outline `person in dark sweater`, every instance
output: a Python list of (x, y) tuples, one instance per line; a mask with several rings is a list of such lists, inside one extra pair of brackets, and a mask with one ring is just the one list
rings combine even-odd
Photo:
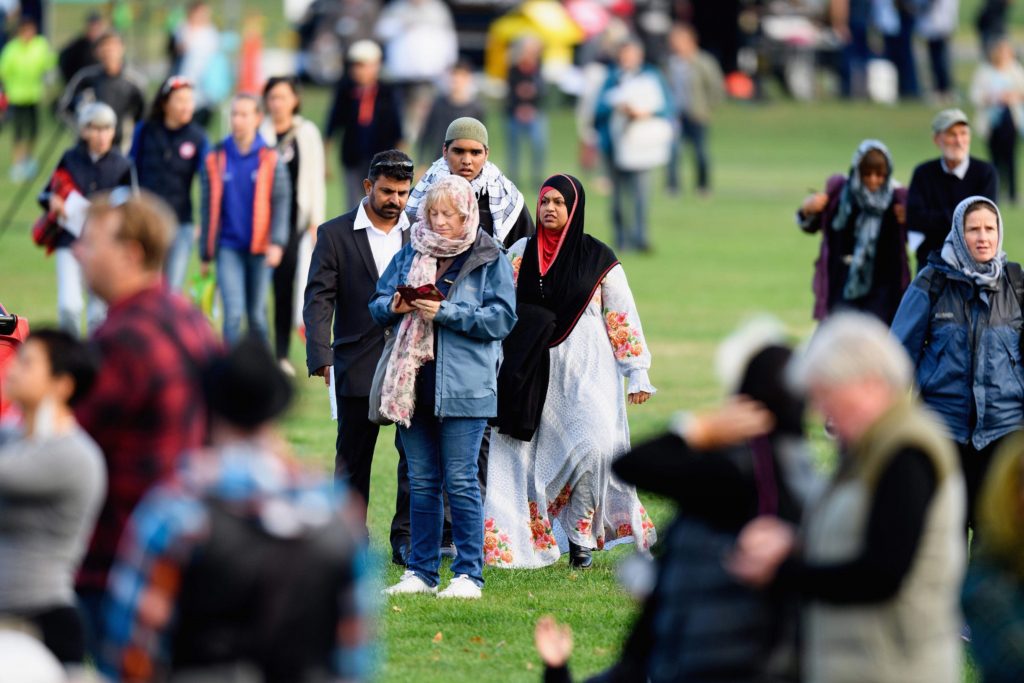
[[(77, 115), (81, 140), (63, 154), (46, 187), (39, 198), (40, 202), (56, 220), (61, 229), (53, 243), (56, 264), (58, 315), (60, 327), (73, 335), (80, 335), (84, 296), (81, 267), (72, 252), (72, 246), (81, 234), (90, 199), (96, 193), (134, 184), (132, 163), (113, 148), (114, 129), (116, 124), (116, 115), (110, 107), (100, 102), (95, 102), (84, 107)], [(87, 314), (88, 329), (92, 331), (104, 320), (106, 309), (102, 302), (90, 293)]]
[(789, 525), (773, 516), (760, 516), (741, 531), (734, 554), (727, 560), (729, 571), (739, 580), (753, 587), (772, 586), (804, 600), (802, 663), (804, 681), (900, 681), (954, 683), (960, 680), (960, 626), (958, 599), (966, 554), (962, 538), (965, 507), (964, 485), (953, 446), (938, 420), (909, 394), (913, 373), (911, 361), (883, 323), (862, 313), (838, 313), (822, 324), (806, 350), (788, 370), (792, 383), (806, 391), (816, 408), (831, 422), (841, 448), (841, 462), (826, 491), (805, 515), (799, 540)]
[(471, 63), (462, 59), (453, 66), (449, 76), (448, 92), (446, 96), (435, 99), (422, 130), (417, 146), (417, 164), (428, 164), (434, 161), (439, 142), (443, 141), (446, 130), (450, 122), (461, 117), (471, 117), (482, 121), (485, 116), (484, 108), (477, 99), (473, 81), (473, 68)]
[(959, 109), (947, 109), (938, 113), (932, 123), (933, 139), (941, 154), (940, 158), (922, 163), (915, 168), (907, 194), (907, 225), (911, 234), (910, 242), (913, 247), (915, 240), (921, 240), (916, 248), (918, 272), (927, 264), (929, 254), (940, 249), (949, 230), (954, 208), (965, 198), (976, 194), (998, 202), (998, 176), (992, 165), (970, 155), (971, 132), (966, 114)]
[(172, 76), (165, 81), (154, 100), (148, 119), (136, 127), (129, 156), (136, 165), (139, 185), (165, 200), (177, 216), (178, 228), (167, 259), (165, 274), (170, 287), (178, 292), (182, 289), (195, 237), (192, 185), (208, 150), (208, 141), (204, 131), (193, 119), (195, 109), (194, 84), (182, 76)]
[(79, 71), (98, 64), (95, 52), (96, 41), (107, 31), (107, 23), (99, 12), (91, 12), (87, 17), (84, 31), (63, 47), (59, 53), (58, 66), (65, 85), (69, 84)]
[(337, 134), (341, 135), (340, 160), (344, 174), (343, 183), (347, 193), (348, 206), (355, 207), (365, 195), (363, 184), (365, 173), (376, 153), (400, 147), (403, 135), (397, 94), (390, 85), (380, 82), (381, 49), (374, 41), (360, 40), (350, 47), (347, 56), (349, 65), (347, 73), (337, 84), (325, 128), (324, 139), (327, 144)]
[(145, 77), (126, 65), (124, 57), (125, 49), (122, 38), (116, 33), (108, 32), (100, 37), (95, 44), (95, 53), (99, 64), (82, 69), (68, 85), (58, 106), (59, 111), (66, 116), (74, 116), (80, 107), (91, 101), (98, 101), (109, 105), (117, 115), (117, 125), (115, 132), (114, 145), (123, 149), (122, 141), (126, 132), (130, 134), (135, 124), (143, 118), (145, 107), (144, 95)]
[[(657, 577), (625, 642), (621, 657), (611, 668), (589, 680), (619, 683), (695, 680), (739, 683), (766, 680), (769, 658), (783, 634), (784, 606), (771, 598), (737, 583), (726, 571), (720, 559), (729, 552), (741, 528), (759, 514), (772, 513), (795, 524), (815, 483), (803, 430), (804, 402), (786, 387), (785, 370), (792, 354), (777, 323), (757, 321), (745, 326), (720, 346), (716, 365), (733, 397), (716, 409), (698, 414), (680, 414), (667, 434), (640, 445), (614, 462), (613, 472), (624, 481), (671, 498), (678, 508), (656, 565)], [(545, 681), (568, 683), (568, 668), (555, 651), (561, 635), (550, 623), (539, 623), (536, 644), (548, 668)]]

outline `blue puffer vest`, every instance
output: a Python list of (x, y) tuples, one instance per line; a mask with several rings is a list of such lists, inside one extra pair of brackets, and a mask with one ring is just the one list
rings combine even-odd
[[(891, 330), (905, 347), (916, 367), (916, 380), (922, 400), (947, 423), (953, 438), (960, 444), (971, 443), (978, 450), (1020, 426), (1024, 416), (1024, 374), (1021, 367), (1021, 339), (1022, 315), (1019, 300), (1005, 268), (996, 288), (981, 287), (934, 256), (905, 293)], [(931, 291), (933, 278), (945, 276), (945, 283), (935, 297)]]

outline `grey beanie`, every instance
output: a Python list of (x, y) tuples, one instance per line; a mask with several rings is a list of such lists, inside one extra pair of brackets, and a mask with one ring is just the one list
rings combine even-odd
[(445, 137), (446, 142), (455, 140), (464, 139), (472, 140), (481, 143), (484, 147), (488, 147), (488, 132), (484, 124), (477, 119), (470, 117), (462, 117), (455, 120), (448, 126)]
[(117, 124), (117, 116), (113, 109), (107, 104), (100, 102), (92, 102), (83, 106), (77, 113), (77, 122), (79, 131), (90, 125), (100, 128), (114, 128)]

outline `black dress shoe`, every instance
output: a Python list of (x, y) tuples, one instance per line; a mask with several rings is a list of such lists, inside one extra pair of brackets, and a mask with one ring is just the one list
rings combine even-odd
[(592, 566), (592, 561), (591, 550), (580, 546), (570, 541), (569, 544), (569, 563), (571, 568), (586, 569)]
[(392, 557), (391, 560), (393, 564), (404, 567), (407, 563), (409, 552), (409, 546), (406, 542), (393, 547)]
[(457, 549), (452, 541), (443, 541), (439, 550), (441, 558), (447, 558), (453, 561), (457, 556)]

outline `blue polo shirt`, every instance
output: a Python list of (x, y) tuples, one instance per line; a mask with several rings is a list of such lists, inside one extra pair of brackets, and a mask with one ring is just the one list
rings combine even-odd
[(223, 181), (224, 191), (223, 193), (219, 247), (248, 252), (251, 248), (253, 228), (253, 213), (256, 179), (258, 171), (260, 150), (266, 146), (262, 138), (257, 134), (249, 152), (244, 155), (240, 153), (232, 137), (228, 136), (223, 143), (226, 159)]

